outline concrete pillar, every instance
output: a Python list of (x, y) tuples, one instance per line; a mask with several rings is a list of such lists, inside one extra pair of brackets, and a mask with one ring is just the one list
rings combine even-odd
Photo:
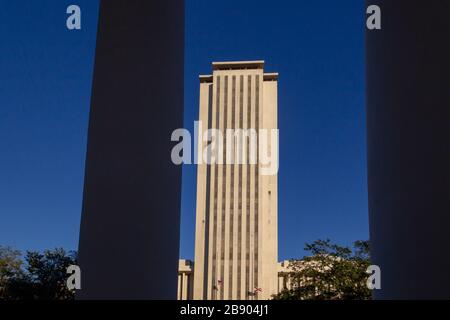
[(170, 140), (172, 131), (183, 126), (183, 91), (184, 5), (182, 0), (153, 1), (141, 0), (104, 0), (100, 2), (97, 42), (92, 92), (79, 249), (82, 289), (77, 294), (78, 299), (176, 299), (178, 262), (181, 178), (181, 168), (171, 163), (171, 151), (173, 144)]
[(189, 286), (188, 275), (187, 273), (183, 273), (182, 275), (183, 279), (182, 292), (182, 300), (188, 300), (188, 288)]
[(381, 267), (381, 290), (375, 290), (374, 297), (380, 299), (450, 299), (450, 258), (448, 251), (450, 244), (450, 42), (450, 2), (446, 0), (369, 0), (366, 5), (378, 5), (381, 10), (381, 30), (367, 30), (367, 106), (368, 174), (370, 225), (373, 263)]
[(283, 292), (284, 287), (283, 289), (283, 276), (278, 275), (278, 292), (279, 294), (282, 290)]
[(177, 300), (182, 300), (181, 293), (181, 287), (182, 275), (180, 274), (178, 274), (178, 280), (177, 295)]

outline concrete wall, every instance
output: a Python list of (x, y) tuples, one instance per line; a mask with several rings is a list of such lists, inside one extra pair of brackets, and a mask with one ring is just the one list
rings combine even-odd
[(446, 0), (370, 0), (365, 5), (379, 5), (382, 13), (382, 30), (367, 30), (367, 97), (368, 175), (371, 249), (373, 263), (381, 267), (381, 290), (374, 290), (375, 299), (450, 299), (450, 258), (448, 251), (450, 244), (449, 228), (450, 224), (450, 82), (450, 18), (450, 2)]
[(100, 4), (100, 10), (91, 103), (79, 248), (82, 289), (77, 292), (78, 299), (176, 299), (177, 286), (176, 279), (178, 265), (181, 179), (181, 167), (173, 165), (170, 155), (173, 146), (170, 140), (172, 131), (183, 126), (183, 90), (184, 6), (182, 0), (153, 1), (141, 0), (103, 0)]

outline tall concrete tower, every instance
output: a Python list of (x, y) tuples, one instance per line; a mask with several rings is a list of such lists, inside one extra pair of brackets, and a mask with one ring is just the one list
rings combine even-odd
[(91, 103), (79, 248), (79, 262), (81, 269), (81, 289), (77, 293), (78, 299), (176, 299), (179, 240), (179, 219), (181, 184), (181, 168), (173, 164), (170, 158), (172, 146), (170, 139), (171, 133), (183, 125), (184, 13), (184, 2), (180, 0), (158, 1), (134, 0), (129, 1), (113, 0), (100, 1), (97, 41)]
[[(262, 173), (263, 168), (257, 151), (257, 163), (234, 161), (231, 165), (229, 160), (238, 158), (239, 150), (226, 148), (227, 144), (236, 141), (237, 134), (231, 138), (226, 134), (226, 130), (253, 129), (256, 134), (256, 141), (261, 142), (260, 129), (277, 129), (277, 91), (278, 75), (274, 73), (264, 73), (264, 61), (244, 61), (240, 62), (218, 62), (212, 64), (213, 74), (200, 76), (200, 103), (199, 118), (203, 126), (198, 135), (202, 137), (208, 129), (219, 129), (223, 134), (224, 153), (218, 156), (216, 163), (198, 164), (194, 283), (194, 299), (228, 300), (235, 299), (267, 299), (277, 291), (277, 173), (267, 174)], [(250, 160), (253, 151), (250, 143), (252, 136), (248, 130), (243, 136), (246, 142), (240, 152), (244, 159)], [(268, 138), (268, 150), (278, 159), (278, 139), (275, 143)], [(199, 138), (199, 151), (208, 146), (208, 142)]]
[(370, 234), (372, 263), (381, 267), (381, 290), (375, 290), (375, 299), (450, 299), (450, 257), (448, 253), (450, 242), (450, 64), (450, 2), (446, 0), (395, 0), (366, 0), (367, 7), (377, 5), (381, 12), (381, 29), (367, 30), (367, 113), (369, 202), (370, 216)]

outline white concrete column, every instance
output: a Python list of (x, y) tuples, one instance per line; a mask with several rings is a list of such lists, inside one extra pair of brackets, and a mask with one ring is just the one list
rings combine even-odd
[(178, 282), (177, 297), (178, 300), (181, 300), (181, 276), (182, 275), (178, 274)]
[(188, 278), (186, 273), (183, 273), (182, 275), (183, 279), (182, 284), (182, 299), (180, 300), (187, 300), (188, 296), (187, 294), (188, 284)]
[(278, 279), (278, 293), (280, 293), (284, 288), (284, 280), (283, 275), (280, 276), (279, 274)]

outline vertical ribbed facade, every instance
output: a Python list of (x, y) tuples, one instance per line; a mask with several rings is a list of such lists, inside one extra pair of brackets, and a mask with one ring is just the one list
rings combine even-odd
[(202, 163), (198, 165), (195, 261), (194, 284), (194, 299), (233, 300), (267, 299), (277, 291), (277, 175), (261, 176), (258, 163), (248, 161), (254, 157), (258, 160), (258, 150), (252, 155), (253, 149), (249, 148), (251, 134), (243, 134), (244, 147), (241, 155), (246, 161), (238, 163), (239, 150), (226, 148), (236, 142), (235, 135), (228, 135), (226, 130), (252, 129), (258, 142), (258, 129), (277, 129), (277, 74), (264, 74), (262, 61), (248, 62), (213, 63), (213, 75), (200, 77), (200, 106), (199, 119), (202, 125), (199, 135), (199, 150), (206, 148), (209, 143), (201, 138), (208, 129), (219, 129), (223, 134), (223, 151), (215, 163), (209, 164)]

